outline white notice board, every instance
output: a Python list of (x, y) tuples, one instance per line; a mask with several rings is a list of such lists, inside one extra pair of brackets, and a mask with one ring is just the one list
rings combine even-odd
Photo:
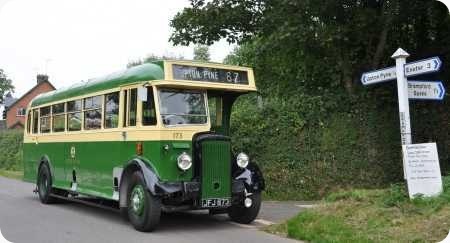
[(436, 143), (424, 143), (420, 144), (402, 145), (403, 150), (404, 164), (407, 178), (408, 190), (410, 198), (414, 198), (414, 195), (421, 194), (426, 197), (437, 196), (442, 192), (442, 180)]

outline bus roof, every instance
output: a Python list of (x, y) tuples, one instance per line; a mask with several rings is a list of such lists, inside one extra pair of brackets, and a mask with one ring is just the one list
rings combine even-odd
[[(174, 61), (166, 60), (147, 63), (136, 66), (98, 78), (91, 79), (76, 83), (70, 86), (46, 93), (41, 94), (32, 100), (31, 106), (33, 107), (62, 100), (85, 95), (130, 84), (147, 81), (163, 81), (162, 84), (168, 85), (172, 84), (176, 86), (181, 84), (193, 87), (210, 87), (220, 89), (226, 89), (238, 91), (256, 91), (252, 68), (225, 65), (217, 63), (204, 63), (188, 61)], [(230, 77), (227, 72), (233, 72)], [(227, 82), (227, 78), (232, 80)]]

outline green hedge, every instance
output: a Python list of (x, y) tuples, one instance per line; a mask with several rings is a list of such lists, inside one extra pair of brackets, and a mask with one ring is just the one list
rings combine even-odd
[[(231, 128), (234, 150), (248, 152), (252, 160), (258, 163), (262, 169), (267, 183), (266, 198), (281, 200), (285, 199), (296, 200), (318, 199), (330, 192), (343, 188), (377, 188), (387, 186), (391, 183), (403, 180), (398, 112), (397, 104), (368, 95), (351, 98), (339, 97), (331, 92), (329, 96), (301, 95), (284, 99), (269, 97), (258, 100), (255, 94), (239, 98), (233, 111)], [(417, 142), (438, 141), (442, 172), (448, 171), (448, 156), (450, 141), (447, 133), (438, 133), (439, 123), (447, 121), (435, 115), (431, 116), (429, 109), (418, 107), (412, 103), (414, 139)], [(449, 107), (442, 104), (433, 104), (437, 106)], [(366, 102), (357, 102), (364, 98)], [(424, 114), (420, 114), (425, 110), (429, 111)], [(431, 122), (422, 122), (427, 119)], [(448, 114), (447, 110), (442, 114)]]
[(7, 170), (15, 170), (13, 171), (23, 170), (22, 157), (23, 130), (7, 130), (5, 131), (0, 131), (0, 169)]

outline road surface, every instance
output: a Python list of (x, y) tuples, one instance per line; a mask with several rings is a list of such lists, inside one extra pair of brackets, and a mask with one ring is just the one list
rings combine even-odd
[(35, 243), (42, 242), (48, 243), (53, 242), (73, 242), (82, 243), (95, 242), (143, 242), (174, 243), (183, 242), (202, 243), (241, 242), (245, 243), (254, 242), (262, 243), (269, 242), (299, 242), (266, 233), (260, 230), (264, 225), (274, 222), (279, 222), (294, 215), (302, 210), (302, 206), (294, 202), (279, 203), (275, 202), (264, 202), (258, 221), (250, 225), (241, 225), (229, 221), (228, 217), (221, 215), (210, 216), (206, 211), (199, 211), (162, 215), (160, 226), (153, 233), (142, 233), (135, 230), (129, 223), (124, 221), (118, 213), (77, 203), (70, 202), (48, 205), (41, 204), (37, 195), (32, 193), (34, 185), (26, 182), (0, 177), (0, 231), (6, 239), (14, 243), (29, 242)]

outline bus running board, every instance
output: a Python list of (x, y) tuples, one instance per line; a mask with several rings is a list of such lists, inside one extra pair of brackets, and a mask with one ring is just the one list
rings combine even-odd
[[(115, 212), (120, 212), (119, 208), (114, 206), (115, 201), (104, 200), (102, 199), (88, 198), (84, 199), (73, 197), (68, 197), (55, 194), (52, 193), (51, 196), (60, 199), (72, 202), (80, 203), (86, 205), (104, 209), (107, 210)], [(106, 202), (109, 201), (110, 205), (105, 205), (105, 201)], [(99, 200), (96, 203), (95, 200)]]

